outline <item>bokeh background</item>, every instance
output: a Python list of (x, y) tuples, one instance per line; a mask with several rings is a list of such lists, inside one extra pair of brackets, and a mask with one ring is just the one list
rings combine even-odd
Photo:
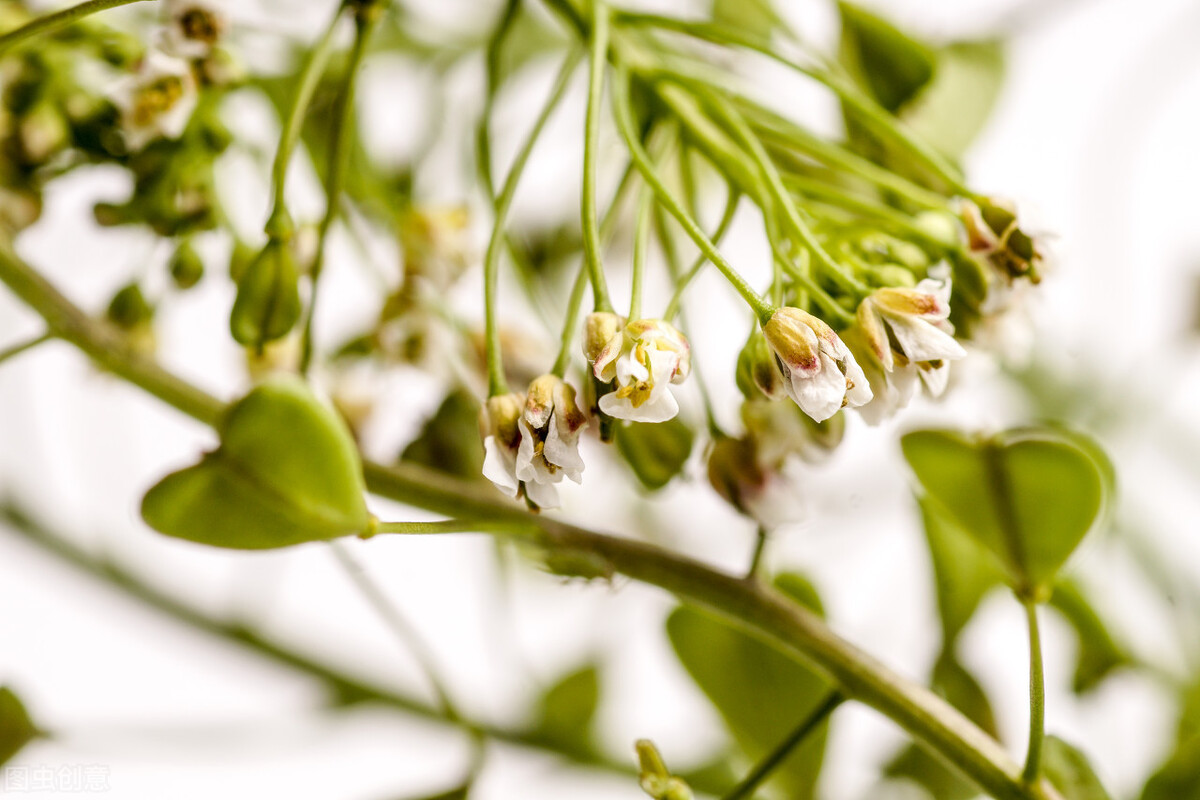
[[(833, 459), (796, 476), (805, 521), (779, 531), (768, 563), (802, 572), (820, 588), (833, 628), (906, 674), (925, 677), (939, 645), (929, 565), (896, 436), (929, 422), (987, 429), (1049, 416), (1066, 417), (1101, 438), (1118, 466), (1120, 501), (1115, 524), (1090, 540), (1070, 567), (1122, 642), (1146, 660), (1179, 675), (1196, 668), (1199, 623), (1191, 610), (1200, 580), (1200, 315), (1200, 48), (1200, 6), (1190, 0), (1061, 0), (1047, 2), (876, 0), (865, 4), (932, 41), (1001, 33), (1008, 38), (1008, 79), (994, 114), (965, 162), (973, 185), (1035, 210), (1036, 228), (1053, 233), (1056, 265), (1028, 309), (1027, 343), (1014, 331), (1008, 365), (978, 353), (962, 366), (944, 403), (920, 402), (879, 429), (854, 420)], [(450, 788), (469, 761), (469, 741), (454, 728), (376, 707), (330, 710), (316, 681), (148, 609), (23, 540), (0, 523), (0, 682), (15, 687), (55, 738), (30, 745), (13, 766), (102, 765), (118, 798), (413, 798)], [(106, 555), (183, 602), (246, 624), (363, 677), (422, 699), (432, 695), (418, 662), (367, 603), (325, 545), (261, 554), (225, 553), (160, 538), (139, 522), (136, 505), (148, 485), (215, 443), (211, 431), (93, 369), (66, 344), (51, 343), (0, 368), (0, 495), (87, 552)], [(702, 763), (724, 743), (720, 721), (678, 664), (661, 630), (673, 599), (634, 583), (566, 583), (481, 536), (351, 542), (346, 550), (387, 593), (419, 636), (457, 703), (479, 719), (515, 726), (545, 687), (587, 663), (599, 666), (598, 739), (615, 758), (630, 758), (634, 738), (653, 738), (676, 769)], [(1069, 691), (1077, 641), (1062, 619), (1046, 614), (1048, 728), (1086, 749), (1115, 797), (1133, 797), (1173, 744), (1175, 706), (1158, 679), (1120, 670), (1084, 697)], [(20, 251), (86, 308), (101, 308), (115, 288), (169, 256), (147, 234), (92, 225), (92, 204), (128, 192), (128, 178), (113, 169), (83, 169), (52, 185), (43, 219), (20, 239)], [(615, 531), (641, 532), (730, 569), (743, 569), (754, 530), (711, 493), (697, 458), (686, 478), (648, 499), (589, 441), (587, 483), (565, 488), (563, 515)], [(233, 286), (213, 280), (162, 315), (158, 343), (165, 363), (224, 397), (245, 384), (241, 354), (224, 333)], [(1025, 747), (1026, 647), (1021, 608), (997, 590), (966, 631), (960, 654), (992, 696), (1002, 734), (1014, 753)], [(630, 777), (579, 769), (520, 747), (493, 745), (472, 799), (643, 797)], [(871, 709), (849, 705), (837, 712), (820, 789), (822, 798), (920, 797), (904, 787), (879, 785), (879, 769), (907, 740)], [(399, 57), (367, 61), (360, 99), (370, 148), (378, 159), (403, 159), (423, 136), (431, 83)], [(534, 225), (576, 203), (579, 138), (584, 96), (579, 80), (519, 194), (515, 220)], [(268, 190), (259, 148), (270, 153), (279, 125), (262, 98), (234, 96), (225, 117), (247, 143), (220, 164), (224, 195), (249, 233), (260, 226)], [(722, 415), (737, 419), (731, 365), (745, 335), (745, 318), (714, 276), (705, 277), (689, 305), (695, 349)], [(318, 332), (329, 342), (344, 337), (379, 306), (376, 276), (394, 273), (395, 247), (383, 239), (364, 251), (338, 234), (332, 261), (366, 263), (366, 269), (332, 269)], [(311, 39), (334, 4), (305, 0), (256, 3), (215, 3), (232, 21), (231, 50), (251, 64), (271, 70), (279, 35)], [(368, 453), (391, 458), (440, 399), (438, 379), (411, 369), (371, 377), (385, 398), (371, 422)], [(468, 173), (457, 162), (482, 82), (477, 62), (450, 76), (444, 101), (465, 109), (417, 184), (429, 202), (458, 202)], [(497, 113), (497, 149), (509, 154), (551, 76), (547, 64), (535, 63)], [(469, 0), (408, 2), (437, 32), (483, 31), (497, 4)], [(834, 41), (835, 9), (823, 0), (778, 4), (795, 26), (817, 41)], [(37, 319), (0, 290), (0, 345), (37, 333)], [(752, 219), (740, 218), (727, 247), (742, 263), (766, 265)], [(833, 129), (837, 111), (828, 99), (764, 72)], [(320, 212), (316, 173), (299, 164), (299, 214)], [(477, 274), (459, 286), (450, 302), (477, 317)], [(1154, 580), (1130, 556), (1129, 537), (1162, 569)], [(540, 336), (538, 322), (513, 298), (514, 323)], [(219, 262), (228, 246), (211, 240), (201, 252)], [(418, 512), (380, 505), (393, 518), (422, 518)], [(112, 13), (136, 25), (137, 8)]]

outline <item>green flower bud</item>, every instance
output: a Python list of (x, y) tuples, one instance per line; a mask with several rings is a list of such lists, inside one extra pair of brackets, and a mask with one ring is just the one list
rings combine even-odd
[(112, 298), (106, 312), (106, 318), (115, 325), (125, 331), (132, 331), (150, 322), (154, 315), (154, 310), (143, 295), (139, 285), (135, 282), (127, 285), (118, 290)]
[(169, 269), (172, 280), (179, 289), (184, 290), (192, 288), (202, 279), (204, 272), (204, 263), (191, 245), (190, 241), (185, 239), (176, 249), (169, 263)]
[(773, 398), (781, 396), (784, 391), (783, 379), (773, 354), (760, 328), (755, 326), (737, 359), (736, 374), (736, 382), (739, 389), (748, 400), (763, 395)]
[(296, 266), (291, 250), (286, 242), (272, 238), (255, 259), (248, 265), (238, 281), (238, 289), (230, 319), (230, 329), (233, 337), (238, 343), (260, 349), (267, 342), (282, 338), (294, 327), (300, 315), (301, 307)]

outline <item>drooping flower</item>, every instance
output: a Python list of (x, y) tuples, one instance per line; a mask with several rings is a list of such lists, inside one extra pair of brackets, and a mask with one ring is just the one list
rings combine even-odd
[[(951, 285), (949, 269), (943, 265), (930, 270), (930, 275), (911, 289), (890, 287), (877, 289), (860, 303), (857, 313), (857, 320), (871, 349), (887, 372), (891, 373), (896, 368), (899, 357), (924, 367), (926, 372), (941, 369), (946, 361), (963, 358), (966, 352), (953, 335), (954, 328), (949, 321)], [(943, 377), (926, 380), (931, 389), (945, 384)]]
[(993, 198), (978, 198), (974, 201), (960, 198), (958, 202), (959, 215), (967, 234), (967, 244), (970, 249), (986, 258), (1002, 276), (1011, 279), (1024, 277), (1037, 284), (1041, 278), (1041, 268), (1046, 258), (1045, 247), (1038, 237), (1032, 236), (1021, 227), (1013, 204), (1005, 200)]
[[(669, 388), (670, 383), (682, 383), (690, 372), (690, 346), (681, 332), (665, 320), (643, 319), (625, 325), (620, 353), (611, 364), (606, 362), (600, 369), (600, 357), (592, 364), (602, 381), (607, 374), (614, 375), (617, 385), (616, 390), (600, 397), (598, 406), (602, 412), (612, 417), (642, 422), (663, 422), (673, 418), (680, 408)], [(611, 356), (607, 349), (601, 356), (606, 359)]]
[(518, 423), (521, 437), (516, 460), (516, 477), (528, 485), (532, 483), (551, 488), (565, 476), (580, 484), (584, 464), (579, 452), (579, 437), (588, 420), (577, 404), (575, 389), (557, 376), (548, 374), (539, 377), (530, 384), (523, 412)]
[(849, 350), (834, 331), (820, 319), (799, 309), (787, 307), (776, 310), (762, 330), (784, 378), (784, 389), (802, 410), (818, 422), (828, 419), (844, 406), (860, 406), (871, 400), (871, 390), (863, 373)]
[(489, 398), (480, 413), (480, 432), (483, 439), (485, 453), (482, 472), (498, 489), (510, 497), (517, 498), (524, 494), (530, 503), (537, 507), (556, 507), (558, 503), (557, 492), (553, 485), (522, 481), (516, 473), (522, 437), (520, 425), (525, 399), (520, 393), (510, 393)]
[(748, 435), (740, 438), (721, 436), (714, 441), (708, 457), (707, 471), (710, 484), (719, 495), (738, 511), (768, 529), (799, 521), (804, 517), (796, 479), (782, 464), (778, 467), (764, 467), (760, 450), (761, 443), (752, 436)]
[(624, 329), (627, 321), (616, 313), (598, 311), (588, 315), (585, 323), (584, 346), (584, 354), (593, 371), (595, 378), (603, 382), (611, 382), (616, 376), (616, 361), (621, 352), (624, 342)]
[(195, 79), (188, 61), (151, 49), (139, 63), (137, 73), (125, 81), (114, 93), (113, 101), (121, 113), (121, 121), (127, 147), (132, 151), (140, 150), (153, 140), (160, 138), (176, 139), (183, 133), (197, 103), (198, 93)]

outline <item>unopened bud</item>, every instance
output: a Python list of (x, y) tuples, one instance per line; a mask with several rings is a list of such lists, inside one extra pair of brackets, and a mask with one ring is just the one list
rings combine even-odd
[(760, 393), (770, 398), (780, 397), (785, 392), (782, 375), (771, 350), (761, 330), (756, 326), (739, 354), (736, 369), (736, 380), (738, 388), (747, 399), (755, 397)]
[(592, 312), (585, 320), (584, 353), (596, 377), (605, 382), (611, 381), (615, 376), (615, 362), (623, 347), (625, 320), (613, 312)]

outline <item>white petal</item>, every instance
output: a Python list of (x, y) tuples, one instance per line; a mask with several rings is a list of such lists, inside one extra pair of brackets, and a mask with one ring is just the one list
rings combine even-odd
[(496, 442), (494, 436), (487, 436), (484, 441), (485, 455), (482, 472), (498, 489), (512, 497), (516, 497), (518, 493), (518, 482), (515, 471), (515, 462), (508, 457), (505, 450)]
[(665, 387), (671, 380), (680, 359), (679, 353), (675, 352), (650, 349), (647, 353), (650, 364), (650, 372), (655, 388), (661, 386)]
[(620, 356), (617, 360), (615, 366), (615, 375), (619, 384), (623, 386), (638, 381), (643, 381), (649, 379), (651, 374), (641, 362), (634, 358), (634, 353), (631, 351)]
[(787, 383), (788, 393), (801, 409), (816, 421), (821, 422), (831, 417), (841, 408), (846, 392), (846, 380), (834, 361), (827, 354), (819, 353), (821, 368), (813, 375), (806, 378), (798, 371), (791, 374)]
[(544, 444), (543, 455), (545, 460), (565, 471), (568, 476), (577, 483), (581, 481), (580, 474), (584, 468), (584, 463), (579, 451), (579, 440), (580, 432), (586, 424), (573, 432), (568, 432), (565, 437), (561, 429), (567, 426), (558, 424), (557, 412), (550, 422), (547, 437)]
[(798, 483), (785, 474), (771, 475), (760, 490), (743, 498), (747, 511), (759, 523), (770, 530), (784, 525), (803, 521), (805, 515)]
[(548, 484), (530, 483), (528, 482), (524, 484), (527, 497), (536, 505), (541, 508), (546, 509), (558, 508), (560, 504), (559, 498), (557, 490), (553, 484)]
[(956, 339), (928, 322), (912, 315), (894, 315), (888, 314), (887, 320), (901, 350), (910, 361), (951, 360), (966, 357), (966, 352)]
[(930, 395), (936, 398), (941, 396), (944, 392), (947, 386), (949, 377), (949, 363), (943, 363), (939, 368), (923, 368), (919, 369), (920, 377)]
[(847, 390), (845, 396), (849, 406), (858, 407), (870, 402), (873, 395), (871, 387), (862, 369), (853, 357), (847, 350), (846, 358), (844, 362), (846, 380), (852, 385)]
[(635, 408), (629, 398), (618, 397), (615, 392), (601, 397), (599, 403), (601, 411), (615, 418), (639, 422), (664, 422), (674, 417), (678, 412), (678, 405), (671, 393), (664, 387), (660, 388), (656, 386), (650, 397), (639, 407)]

